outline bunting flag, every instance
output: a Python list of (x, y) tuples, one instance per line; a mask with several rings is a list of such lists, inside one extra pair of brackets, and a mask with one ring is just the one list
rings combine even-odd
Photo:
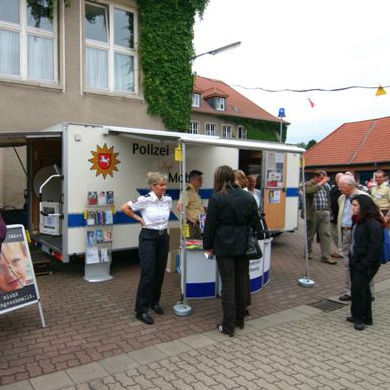
[(379, 86), (377, 90), (376, 95), (377, 96), (385, 95), (386, 93), (385, 89), (380, 85)]
[(309, 97), (308, 100), (312, 108), (314, 108), (315, 104)]

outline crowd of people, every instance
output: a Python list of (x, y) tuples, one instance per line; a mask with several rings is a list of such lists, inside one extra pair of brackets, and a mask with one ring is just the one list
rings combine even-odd
[[(372, 325), (372, 319), (371, 302), (375, 299), (373, 279), (379, 268), (383, 245), (383, 227), (388, 228), (388, 223), (390, 219), (390, 188), (385, 172), (378, 170), (375, 174), (375, 182), (369, 181), (367, 186), (359, 185), (351, 172), (337, 173), (335, 177), (335, 182), (333, 186), (329, 186), (329, 177), (325, 171), (319, 170), (314, 172), (313, 178), (305, 183), (306, 204), (307, 250), (309, 259), (313, 259), (313, 243), (316, 235), (319, 241), (321, 250), (321, 261), (330, 264), (336, 264), (339, 259), (344, 260), (345, 274), (345, 293), (338, 298), (342, 301), (351, 301), (351, 316), (347, 317), (348, 321), (353, 322), (356, 330), (363, 330), (365, 325)], [(332, 254), (331, 247), (332, 240), (336, 249)]]
[[(387, 226), (390, 219), (390, 190), (383, 170), (375, 173), (375, 184), (361, 190), (350, 172), (338, 173), (332, 186), (328, 183), (330, 179), (324, 170), (319, 170), (305, 183), (307, 235), (307, 251), (309, 259), (313, 259), (313, 243), (316, 235), (321, 246), (321, 262), (336, 264), (338, 260), (343, 260), (345, 268), (345, 293), (339, 297), (343, 301), (351, 301), (351, 316), (346, 317), (357, 330), (363, 330), (366, 325), (372, 325), (372, 314), (371, 303), (374, 298), (373, 279), (381, 264), (383, 228)], [(262, 197), (260, 190), (256, 188), (256, 176), (246, 176), (244, 172), (225, 165), (217, 168), (214, 175), (214, 190), (206, 209), (199, 194), (203, 172), (196, 170), (189, 173), (189, 183), (184, 194), (179, 195), (178, 210), (185, 215), (189, 228), (189, 239), (203, 239), (203, 247), (209, 257), (215, 256), (222, 282), (222, 320), (217, 327), (219, 331), (232, 337), (236, 327), (243, 328), (250, 303), (249, 261), (246, 255), (249, 234), (263, 237), (261, 218)], [(172, 198), (166, 194), (167, 175), (157, 172), (151, 172), (146, 176), (151, 192), (126, 203), (122, 206), (122, 211), (143, 225), (139, 237), (139, 252), (141, 272), (135, 305), (136, 318), (147, 324), (153, 324), (154, 320), (149, 313), (149, 308), (159, 315), (164, 313), (160, 300), (169, 247), (168, 223), (172, 209)], [(201, 224), (202, 216), (206, 216), (203, 230)], [(331, 252), (332, 240), (336, 251)]]
[[(186, 219), (189, 226), (189, 238), (194, 239), (203, 238), (203, 247), (209, 257), (215, 256), (222, 281), (222, 303), (223, 319), (217, 326), (219, 331), (229, 336), (233, 336), (236, 327), (243, 328), (250, 301), (249, 261), (246, 255), (249, 234), (253, 234), (257, 237), (264, 233), (260, 223), (261, 197), (260, 190), (256, 188), (256, 176), (252, 175), (247, 178), (243, 171), (235, 171), (230, 167), (225, 165), (217, 168), (214, 175), (214, 190), (206, 209), (199, 194), (199, 190), (202, 184), (202, 172), (195, 170), (190, 172), (188, 185), (184, 194), (180, 196), (178, 206), (179, 212), (185, 211)], [(139, 254), (141, 270), (135, 305), (136, 318), (148, 325), (153, 324), (154, 320), (149, 313), (149, 308), (159, 315), (163, 315), (164, 311), (160, 304), (160, 298), (169, 247), (169, 236), (167, 230), (169, 218), (172, 211), (172, 198), (166, 194), (167, 184), (167, 176), (159, 172), (149, 172), (146, 178), (151, 190), (148, 194), (139, 197), (124, 204), (121, 209), (125, 214), (139, 222), (142, 226), (139, 238)], [(200, 228), (201, 216), (206, 213), (204, 231)]]

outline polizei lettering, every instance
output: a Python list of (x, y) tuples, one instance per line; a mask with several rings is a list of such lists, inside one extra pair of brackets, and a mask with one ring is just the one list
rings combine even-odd
[(137, 153), (141, 155), (163, 156), (169, 156), (169, 145), (163, 146), (161, 147), (153, 145), (154, 144), (141, 145), (137, 143), (133, 143), (133, 154)]

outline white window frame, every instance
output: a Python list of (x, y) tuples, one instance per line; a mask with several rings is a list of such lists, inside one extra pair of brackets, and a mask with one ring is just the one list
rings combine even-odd
[(199, 134), (199, 128), (200, 122), (196, 121), (190, 121), (189, 132), (191, 134)]
[[(33, 27), (27, 25), (27, 0), (19, 0), (19, 24), (10, 22), (0, 21), (0, 28), (9, 31), (18, 32), (19, 34), (20, 51), (19, 56), (19, 65), (20, 75), (0, 73), (0, 77), (3, 78), (24, 81), (33, 81), (51, 85), (58, 84), (58, 1), (56, 1), (54, 5), (53, 24), (53, 31), (45, 30)], [(27, 45), (28, 35), (36, 36), (42, 38), (53, 39), (53, 80), (29, 78), (28, 73)]]
[(216, 124), (214, 123), (205, 123), (205, 133), (206, 135), (215, 136), (215, 134)]
[[(87, 92), (100, 92), (118, 95), (126, 95), (130, 96), (139, 94), (138, 87), (138, 16), (136, 11), (134, 8), (104, 1), (84, 1), (83, 18), (82, 20), (84, 32), (84, 90)], [(86, 60), (87, 56), (87, 47), (108, 51), (108, 88), (96, 88), (87, 86)], [(86, 38), (85, 23), (85, 12), (87, 4), (97, 7), (101, 7), (106, 9), (108, 13), (107, 22), (107, 32), (108, 42), (106, 43)], [(133, 14), (133, 48), (128, 48), (121, 46), (115, 45), (114, 40), (114, 10), (117, 9), (122, 10)], [(115, 53), (133, 56), (134, 90), (130, 92), (119, 90), (115, 90)]]
[(222, 128), (223, 129), (222, 134), (223, 138), (232, 138), (232, 126), (230, 125), (223, 125)]
[(192, 107), (199, 107), (197, 108), (201, 107), (201, 94), (199, 93), (193, 93), (192, 96)]
[(223, 97), (217, 97), (216, 100), (216, 106), (215, 104), (216, 110), (221, 111), (225, 111), (226, 103), (226, 99)]
[[(237, 129), (237, 134), (238, 132), (237, 137), (240, 139), (247, 139), (247, 129), (243, 126), (238, 126)], [(245, 134), (244, 138), (243, 135), (243, 134)]]

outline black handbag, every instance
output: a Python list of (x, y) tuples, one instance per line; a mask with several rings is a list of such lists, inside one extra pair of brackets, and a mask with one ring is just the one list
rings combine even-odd
[(260, 247), (258, 242), (257, 237), (254, 236), (252, 232), (252, 228), (251, 230), (250, 228), (248, 236), (247, 247), (245, 255), (248, 260), (253, 260), (261, 258), (263, 256), (262, 251)]

